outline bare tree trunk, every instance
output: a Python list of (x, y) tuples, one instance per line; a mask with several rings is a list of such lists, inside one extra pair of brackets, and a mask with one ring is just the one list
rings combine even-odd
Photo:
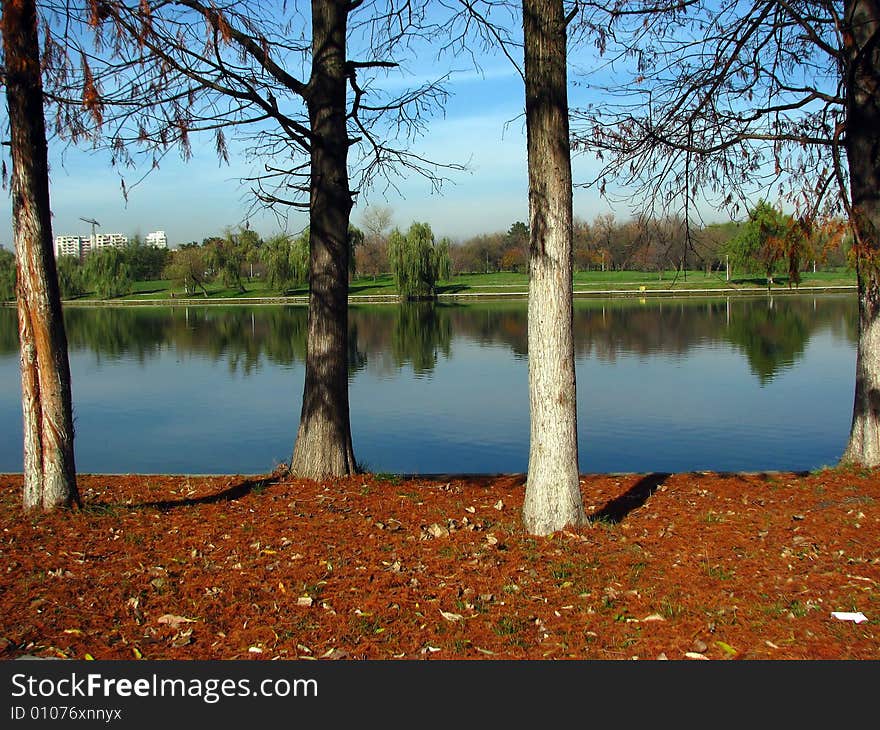
[(312, 0), (313, 62), (307, 97), (311, 128), (310, 247), (308, 337), (304, 391), (300, 423), (290, 469), (300, 477), (346, 476), (356, 470), (351, 438), (348, 393), (348, 279), (349, 261), (348, 230), (353, 197), (349, 188), (347, 161), (348, 141), (346, 122), (346, 43), (348, 2), (333, 0)]
[(572, 246), (572, 192), (566, 71), (566, 25), (562, 0), (523, 0), (530, 215), (528, 342), (529, 354), (530, 452), (523, 518), (527, 531), (544, 536), (568, 525), (580, 525), (585, 519), (579, 484), (577, 436), (577, 409), (573, 343)]
[(859, 336), (857, 353), (855, 393), (852, 426), (843, 461), (874, 467), (880, 466), (880, 131), (880, 50), (876, 41), (880, 30), (880, 7), (875, 0), (846, 0), (845, 5), (845, 25), (849, 32), (844, 34), (847, 65), (845, 84), (847, 93), (845, 144), (848, 162), (852, 204), (852, 219), (856, 240), (859, 311)]
[(2, 0), (2, 30), (5, 60), (5, 77), (11, 139), (13, 224), (16, 254), (18, 321), (21, 353), (22, 399), (24, 422), (24, 479), (23, 504), (26, 509), (51, 509), (79, 502), (76, 480), (69, 364), (51, 233), (47, 149), (43, 111), (36, 10), (33, 0)]

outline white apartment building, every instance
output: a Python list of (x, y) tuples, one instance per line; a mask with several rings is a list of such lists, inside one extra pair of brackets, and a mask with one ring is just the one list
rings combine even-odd
[(166, 234), (164, 230), (159, 230), (148, 234), (147, 235), (145, 241), (146, 245), (158, 248), (168, 249), (168, 244)]
[(55, 252), (56, 258), (63, 255), (74, 256), (83, 259), (90, 251), (110, 247), (125, 247), (128, 242), (128, 237), (117, 233), (102, 234), (87, 236), (61, 235), (55, 237)]
[(60, 256), (75, 256), (81, 259), (90, 249), (90, 242), (89, 237), (65, 235), (60, 235), (55, 237), (55, 252), (56, 258)]
[(98, 249), (110, 247), (116, 247), (120, 248), (128, 245), (128, 237), (122, 234), (116, 233), (98, 233), (90, 236), (91, 242), (91, 249)]

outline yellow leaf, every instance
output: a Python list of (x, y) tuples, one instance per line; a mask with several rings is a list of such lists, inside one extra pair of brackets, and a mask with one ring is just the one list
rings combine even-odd
[(133, 647), (132, 651), (136, 659), (141, 660), (139, 659), (143, 659), (143, 655), (142, 654), (137, 647)]
[(84, 659), (90, 661), (94, 661), (94, 657), (91, 654), (87, 653), (84, 655)]

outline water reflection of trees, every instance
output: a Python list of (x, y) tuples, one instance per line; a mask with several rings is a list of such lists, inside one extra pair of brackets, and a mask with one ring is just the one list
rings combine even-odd
[(448, 358), (451, 352), (452, 328), (446, 309), (429, 302), (403, 303), (397, 307), (397, 316), (392, 341), (392, 355), (399, 368), (409, 363), (416, 374), (430, 373), (437, 363), (439, 352)]
[[(574, 328), (576, 356), (580, 358), (591, 356), (610, 363), (623, 356), (682, 355), (695, 348), (727, 343), (739, 348), (747, 358), (754, 373), (764, 384), (801, 357), (811, 337), (821, 330), (829, 330), (834, 338), (853, 344), (857, 342), (858, 320), (857, 303), (853, 297), (841, 296), (819, 298), (787, 296), (774, 298), (750, 297), (709, 300), (622, 299), (613, 301), (582, 300), (576, 301)], [(466, 335), (482, 343), (505, 343), (517, 356), (527, 353), (527, 318), (525, 308), (500, 305), (492, 313), (480, 312), (473, 317), (453, 317), (453, 330), (457, 336)]]
[[(854, 344), (857, 338), (858, 316), (855, 298), (846, 296), (818, 298), (785, 296), (718, 300), (578, 300), (575, 309), (575, 346), (578, 357), (613, 361), (621, 356), (683, 355), (693, 348), (727, 342), (743, 352), (760, 382), (766, 382), (801, 357), (811, 337), (821, 330), (829, 330), (834, 338)], [(144, 362), (170, 349), (179, 357), (199, 356), (226, 362), (231, 371), (248, 374), (258, 369), (264, 360), (286, 366), (303, 361), (306, 352), (307, 314), (305, 307), (214, 307), (112, 308), (66, 308), (65, 315), (70, 351), (90, 351), (99, 359), (129, 358)], [(452, 357), (455, 337), (482, 345), (508, 348), (519, 358), (527, 355), (527, 315), (523, 301), (491, 304), (447, 305), (417, 303), (395, 306), (355, 306), (350, 311), (349, 361), (351, 374), (365, 369), (386, 375), (408, 367), (418, 374), (431, 372), (441, 357)], [(0, 309), (0, 354), (7, 355), (17, 352), (17, 328), (14, 308)]]

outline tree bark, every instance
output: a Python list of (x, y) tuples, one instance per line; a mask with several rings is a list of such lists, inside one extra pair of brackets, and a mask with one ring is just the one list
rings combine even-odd
[(844, 141), (848, 162), (852, 210), (851, 221), (855, 235), (859, 306), (859, 333), (857, 353), (855, 393), (851, 433), (842, 461), (873, 468), (880, 466), (880, 44), (880, 4), (875, 0), (846, 0), (844, 7), (844, 50), (846, 58), (846, 125)]
[(356, 471), (351, 437), (348, 392), (348, 276), (349, 262), (348, 229), (353, 200), (349, 185), (347, 162), (348, 140), (346, 121), (346, 44), (348, 3), (335, 0), (312, 0), (313, 51), (312, 72), (307, 92), (307, 102), (311, 126), (310, 245), (308, 339), (301, 418), (291, 463), (291, 471), (298, 476), (315, 479), (327, 476), (346, 476)]
[(17, 297), (22, 383), (22, 401), (24, 421), (24, 479), (23, 504), (26, 509), (51, 509), (79, 502), (75, 471), (70, 373), (51, 231), (47, 147), (43, 109), (36, 10), (34, 0), (2, 0), (2, 31), (5, 59), (6, 91), (11, 139), (13, 225), (16, 251)]
[(523, 517), (527, 531), (543, 536), (570, 525), (583, 524), (585, 517), (579, 483), (577, 435), (577, 408), (573, 342), (572, 245), (572, 192), (566, 70), (566, 25), (562, 0), (523, 0), (527, 139), (528, 151), (530, 225), (529, 262), (530, 271), (528, 317), (530, 432), (530, 451)]

